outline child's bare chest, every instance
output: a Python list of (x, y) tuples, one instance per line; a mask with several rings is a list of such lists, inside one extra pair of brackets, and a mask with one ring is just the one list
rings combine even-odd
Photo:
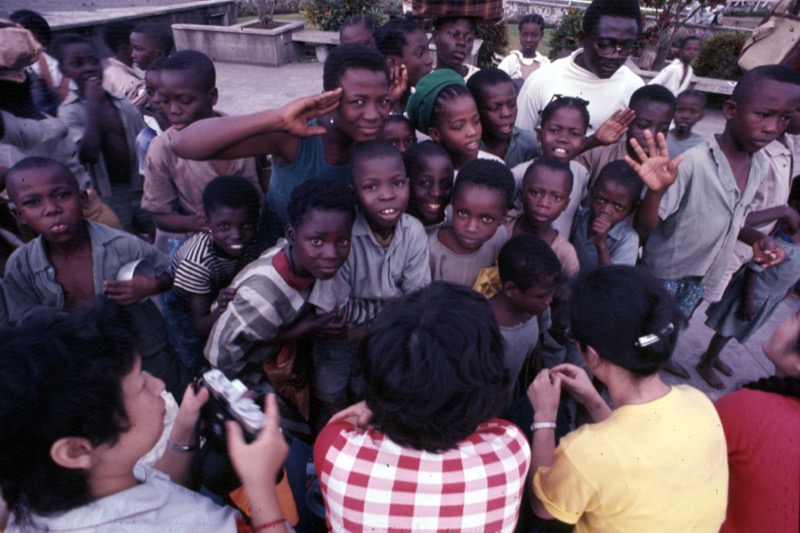
[(67, 257), (51, 257), (51, 262), (55, 270), (55, 280), (61, 287), (64, 294), (66, 307), (89, 307), (93, 305), (95, 298), (95, 294), (93, 274), (93, 264), (91, 250), (90, 248)]
[(735, 182), (740, 193), (744, 193), (748, 182), (750, 171), (750, 160), (740, 162), (730, 165)]

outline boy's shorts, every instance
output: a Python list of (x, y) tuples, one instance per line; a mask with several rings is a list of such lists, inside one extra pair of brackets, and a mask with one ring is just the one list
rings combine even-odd
[(343, 339), (322, 340), (315, 342), (312, 349), (313, 369), (313, 391), (316, 399), (323, 402), (344, 405), (348, 405), (348, 384), (356, 394), (363, 393), (363, 387), (357, 385), (361, 382), (356, 377), (359, 373), (356, 367), (356, 355), (359, 342), (354, 342)]
[(702, 284), (702, 277), (698, 276), (690, 276), (673, 280), (660, 279), (666, 289), (673, 297), (676, 301), (688, 320), (699, 305), (705, 292), (705, 288)]

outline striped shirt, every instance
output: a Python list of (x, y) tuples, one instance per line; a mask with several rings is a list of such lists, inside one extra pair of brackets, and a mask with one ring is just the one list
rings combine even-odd
[(228, 286), (238, 271), (255, 258), (256, 250), (254, 243), (248, 246), (240, 258), (228, 258), (218, 255), (210, 233), (200, 232), (192, 236), (182, 244), (176, 252), (172, 260), (171, 269), (174, 279), (174, 286), (188, 293), (205, 295), (206, 294), (216, 295), (221, 289)]
[(263, 375), (261, 368), (263, 361), (274, 354), (280, 346), (265, 344), (302, 317), (307, 309), (307, 300), (312, 284), (308, 279), (299, 278), (291, 274), (285, 252), (286, 241), (280, 241), (276, 246), (267, 250), (257, 259), (248, 265), (235, 277), (230, 286), (236, 289), (236, 295), (214, 325), (205, 348), (205, 356), (213, 366), (223, 371), (226, 375), (248, 381), (259, 380)]
[(475, 432), (452, 448), (437, 454), (398, 445), (374, 427), (366, 431), (355, 430), (351, 424), (342, 422), (330, 424), (323, 429), (315, 443), (314, 460), (325, 501), (330, 530), (338, 532), (380, 531), (421, 532), (448, 531), (485, 532), (513, 531), (517, 521), (530, 460), (530, 449), (525, 436), (515, 425), (498, 418), (477, 426)]

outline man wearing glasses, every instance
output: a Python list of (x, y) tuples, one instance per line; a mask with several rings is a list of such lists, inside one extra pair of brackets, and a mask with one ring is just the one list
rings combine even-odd
[(637, 38), (641, 29), (641, 16), (637, 0), (594, 0), (587, 9), (583, 18), (582, 47), (570, 55), (538, 70), (529, 76), (521, 88), (518, 98), (518, 113), (516, 125), (524, 129), (535, 130), (539, 121), (539, 114), (555, 94), (578, 97), (588, 101), (591, 125), (597, 128), (616, 111), (625, 108), (633, 92), (643, 85), (643, 80), (624, 65), (627, 60), (637, 49)]

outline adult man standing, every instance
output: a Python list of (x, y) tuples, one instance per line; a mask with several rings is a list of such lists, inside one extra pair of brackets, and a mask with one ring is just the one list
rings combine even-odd
[(637, 38), (641, 28), (641, 14), (637, 0), (593, 0), (583, 16), (582, 47), (568, 56), (539, 69), (529, 76), (521, 88), (518, 98), (518, 113), (516, 125), (522, 129), (535, 130), (539, 121), (539, 114), (555, 95), (579, 97), (587, 101), (592, 125), (597, 128), (616, 111), (626, 107), (632, 93), (643, 85), (643, 81), (624, 64), (637, 48)]

